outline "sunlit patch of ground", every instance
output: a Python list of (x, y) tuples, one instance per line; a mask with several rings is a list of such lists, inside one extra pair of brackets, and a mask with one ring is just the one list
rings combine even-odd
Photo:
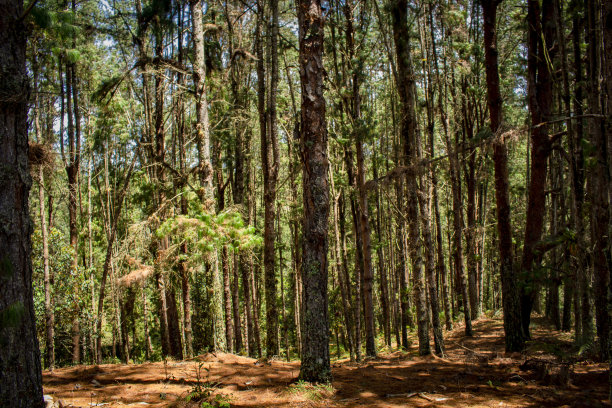
[[(504, 354), (502, 322), (496, 319), (482, 319), (474, 323), (474, 338), (464, 338), (461, 326), (445, 334), (447, 354), (444, 358), (416, 356), (416, 338), (412, 350), (383, 354), (379, 357), (358, 364), (343, 360), (333, 362), (334, 382), (329, 386), (313, 386), (296, 382), (300, 362), (273, 361), (267, 365), (250, 358), (222, 353), (204, 355), (190, 361), (177, 361), (127, 365), (78, 366), (43, 373), (45, 393), (61, 400), (64, 406), (85, 407), (95, 406), (114, 407), (134, 407), (199, 406), (194, 401), (186, 402), (187, 397), (199, 382), (215, 386), (202, 388), (211, 401), (218, 395), (217, 400), (230, 403), (232, 407), (407, 407), (590, 407), (607, 406), (608, 370), (606, 364), (587, 361), (571, 365), (567, 381), (556, 377), (556, 361), (571, 359), (573, 348), (568, 334), (550, 330), (541, 320), (535, 319), (533, 338), (525, 353)], [(549, 373), (531, 369), (520, 370), (519, 366), (530, 358), (553, 362)]]

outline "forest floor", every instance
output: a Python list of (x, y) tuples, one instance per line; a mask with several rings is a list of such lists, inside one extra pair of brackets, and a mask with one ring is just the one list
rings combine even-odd
[[(313, 386), (295, 381), (299, 373), (299, 362), (273, 361), (267, 364), (250, 358), (224, 353), (206, 354), (187, 361), (174, 361), (127, 365), (74, 366), (43, 373), (44, 391), (67, 407), (125, 407), (197, 407), (202, 403), (186, 402), (187, 396), (200, 385), (211, 401), (227, 401), (234, 407), (438, 407), (591, 407), (608, 406), (608, 364), (576, 360), (570, 334), (552, 330), (542, 319), (533, 319), (532, 338), (525, 353), (504, 354), (502, 320), (484, 318), (474, 322), (474, 338), (464, 338), (462, 326), (444, 334), (448, 351), (444, 358), (418, 356), (416, 338), (407, 352), (381, 353), (378, 358), (354, 364), (346, 360), (332, 361), (333, 383), (329, 386)], [(571, 362), (562, 365), (559, 361)]]

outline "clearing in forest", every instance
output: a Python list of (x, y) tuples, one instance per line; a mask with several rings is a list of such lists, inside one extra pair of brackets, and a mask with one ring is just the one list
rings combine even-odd
[[(50, 395), (65, 406), (82, 407), (100, 406), (107, 407), (198, 407), (202, 406), (261, 407), (438, 407), (596, 407), (608, 405), (607, 388), (608, 368), (606, 364), (574, 359), (570, 334), (558, 332), (544, 326), (543, 320), (535, 319), (533, 338), (525, 353), (504, 354), (502, 321), (497, 319), (481, 319), (474, 323), (474, 338), (464, 338), (461, 326), (446, 334), (447, 354), (444, 358), (417, 356), (416, 341), (409, 351), (391, 353), (357, 364), (342, 359), (333, 363), (334, 382), (329, 386), (316, 386), (295, 382), (299, 369), (299, 362), (272, 361), (268, 363), (245, 357), (225, 353), (207, 354), (188, 361), (174, 361), (127, 365), (76, 366), (43, 373), (45, 395)], [(209, 397), (197, 402), (186, 400), (195, 399), (194, 389)]]

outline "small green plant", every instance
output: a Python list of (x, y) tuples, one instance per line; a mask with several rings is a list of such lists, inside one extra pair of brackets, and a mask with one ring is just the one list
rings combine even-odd
[(217, 394), (212, 401), (206, 401), (202, 402), (201, 407), (202, 408), (231, 408), (230, 400), (231, 402), (230, 396), (222, 394)]
[[(196, 364), (195, 370), (196, 382), (188, 394), (185, 399), (188, 402), (192, 401), (197, 402), (202, 401), (202, 408), (207, 406), (203, 404), (208, 404), (213, 407), (222, 407), (226, 406), (229, 407), (229, 405), (219, 405), (217, 400), (218, 396), (211, 400), (214, 389), (218, 387), (219, 383), (210, 381), (210, 368), (204, 366), (204, 362), (201, 362)], [(205, 371), (206, 381), (203, 380), (203, 375)], [(211, 403), (217, 405), (210, 405)]]

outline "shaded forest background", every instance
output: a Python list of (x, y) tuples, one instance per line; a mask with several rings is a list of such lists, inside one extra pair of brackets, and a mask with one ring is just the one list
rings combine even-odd
[[(57, 1), (37, 1), (28, 12), (27, 70), (31, 80), (30, 129), (32, 249), (35, 313), (44, 368), (80, 363), (129, 362), (189, 357), (211, 350), (293, 359), (301, 357), (304, 333), (323, 333), (335, 354), (355, 360), (408, 345), (408, 331), (417, 330), (420, 354), (444, 353), (444, 332), (459, 324), (471, 335), (471, 321), (485, 315), (504, 318), (507, 351), (520, 351), (528, 338), (531, 313), (546, 315), (558, 330), (573, 331), (577, 349), (586, 357), (609, 359), (610, 210), (612, 59), (610, 3), (593, 0), (420, 1), (338, 0), (321, 3), (324, 35), (321, 64), (323, 117), (305, 115), (304, 100), (318, 100), (317, 89), (301, 86), (297, 5), (289, 1)], [(312, 258), (304, 258), (304, 229), (309, 220), (320, 229), (320, 239), (308, 229), (307, 243), (319, 245), (324, 271), (312, 270)], [(329, 294), (312, 309), (304, 298), (302, 282), (316, 277)], [(324, 150), (309, 157), (308, 129), (318, 128)], [(312, 174), (325, 182), (304, 201)], [(318, 165), (312, 173), (303, 169), (307, 157)]]

